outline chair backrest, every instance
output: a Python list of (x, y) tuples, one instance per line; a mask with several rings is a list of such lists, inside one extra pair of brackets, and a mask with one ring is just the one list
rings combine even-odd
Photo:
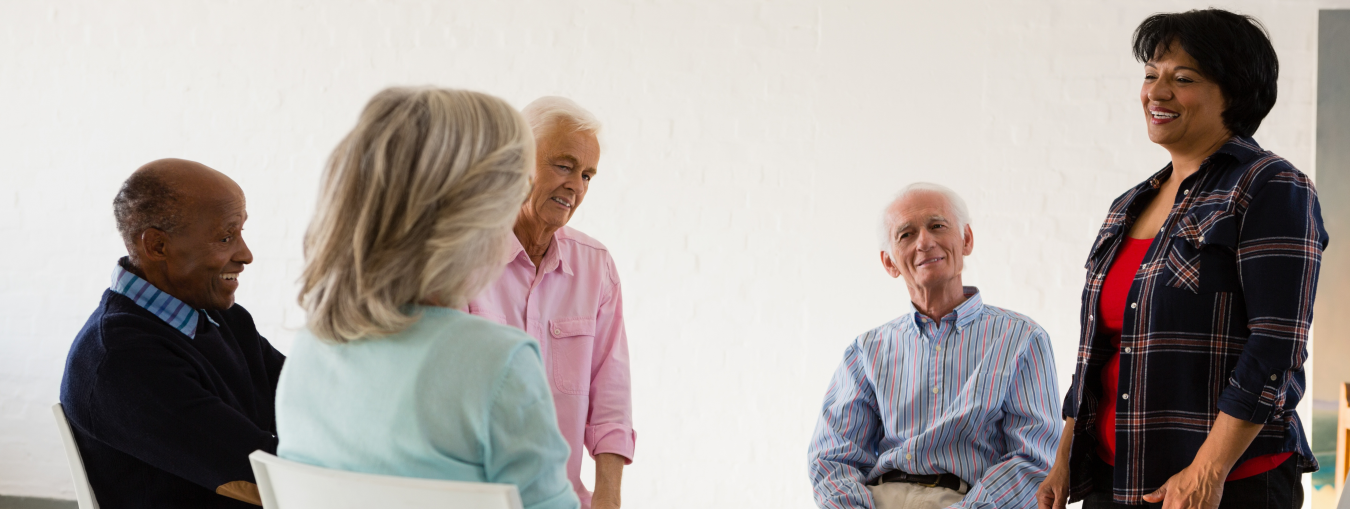
[(74, 484), (79, 509), (98, 509), (99, 506), (90, 486), (82, 459), (71, 429), (61, 404), (56, 402), (52, 409), (68, 460)]
[(269, 509), (351, 509), (377, 507), (393, 509), (448, 508), (501, 509), (523, 509), (516, 485), (505, 484), (460, 482), (357, 473), (314, 466), (283, 459), (260, 450), (249, 455), (264, 508)]

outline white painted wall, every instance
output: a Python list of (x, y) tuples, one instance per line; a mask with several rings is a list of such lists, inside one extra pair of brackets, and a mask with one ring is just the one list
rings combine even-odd
[[(606, 124), (601, 171), (573, 225), (610, 245), (625, 286), (639, 442), (636, 461), (625, 473), (624, 499), (629, 507), (811, 507), (803, 453), (829, 376), (851, 337), (895, 316), (906, 295), (902, 284), (883, 276), (873, 230), (879, 209), (894, 191), (915, 179), (942, 182), (964, 194), (973, 209), (976, 246), (966, 276), (990, 302), (1031, 315), (1054, 336), (1062, 391), (1071, 373), (1083, 259), (1110, 200), (1166, 163), (1166, 153), (1147, 141), (1137, 99), (1141, 68), (1129, 55), (1130, 32), (1148, 13), (1210, 6), (1206, 1), (1118, 1), (848, 2), (817, 0), (432, 2), (392, 1), (136, 1), (92, 2), (4, 0), (0, 16), (0, 296), (0, 494), (72, 498), (71, 484), (47, 407), (56, 400), (67, 347), (97, 301), (120, 248), (109, 207), (119, 183), (142, 162), (169, 156), (195, 159), (230, 174), (246, 190), (251, 218), (245, 234), (257, 259), (242, 281), (238, 301), (252, 311), (263, 333), (284, 351), (303, 316), (294, 302), (301, 263), (300, 238), (310, 215), (322, 162), (372, 93), (391, 84), (431, 84), (492, 92), (520, 106), (542, 94), (568, 95), (595, 111)], [(1223, 1), (1267, 22), (1282, 62), (1279, 102), (1256, 138), (1311, 174), (1317, 8), (1350, 6), (1350, 0)]]

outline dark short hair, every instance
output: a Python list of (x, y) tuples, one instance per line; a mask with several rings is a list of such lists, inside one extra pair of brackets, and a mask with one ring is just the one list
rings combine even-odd
[(1163, 55), (1174, 41), (1198, 62), (1200, 72), (1217, 84), (1227, 101), (1222, 116), (1225, 125), (1234, 135), (1251, 136), (1275, 104), (1277, 95), (1278, 59), (1265, 28), (1256, 18), (1219, 9), (1207, 9), (1176, 13), (1159, 13), (1148, 17), (1135, 30), (1133, 40), (1133, 55), (1142, 63)]
[(181, 216), (179, 206), (179, 193), (167, 182), (154, 172), (137, 172), (125, 181), (113, 202), (113, 210), (117, 227), (131, 256), (135, 259), (135, 239), (148, 228), (155, 228), (173, 234), (181, 225)]

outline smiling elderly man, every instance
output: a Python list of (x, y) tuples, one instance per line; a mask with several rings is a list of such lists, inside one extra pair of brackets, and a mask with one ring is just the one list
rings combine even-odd
[(259, 335), (248, 312), (233, 302), (238, 277), (253, 258), (241, 235), (247, 216), (243, 191), (228, 177), (199, 163), (168, 158), (146, 164), (127, 179), (114, 201), (114, 215), (129, 254), (117, 262), (111, 285), (76, 338), (69, 353), (60, 398), (69, 419), (97, 501), (103, 509), (127, 507), (251, 507), (246, 502), (261, 505), (247, 455), (257, 449), (276, 452), (274, 394), (284, 357)]
[(1028, 508), (1036, 506), (1034, 495), (1054, 453), (1059, 433), (1059, 402), (1050, 340), (1042, 328), (1024, 315), (984, 304), (977, 288), (962, 286), (963, 259), (973, 251), (974, 239), (965, 204), (951, 189), (921, 182), (908, 187), (884, 210), (880, 259), (888, 275), (904, 278), (911, 304), (901, 316), (856, 338), (847, 348), (827, 392), (809, 450), (809, 472), (818, 506), (825, 508), (933, 509), (940, 508)]
[[(549, 96), (532, 101), (522, 112), (536, 139), (536, 162), (532, 188), (513, 226), (515, 240), (500, 277), (467, 306), (471, 313), (505, 325), (520, 328), (539, 341), (555, 404), (559, 428), (572, 450), (566, 466), (568, 475), (584, 509), (619, 509), (623, 468), (634, 456), (636, 434), (633, 428), (628, 350), (618, 272), (607, 248), (602, 243), (566, 225), (583, 202), (600, 163), (599, 122), (594, 115), (569, 99)], [(585, 446), (595, 460), (594, 498), (579, 478)]]

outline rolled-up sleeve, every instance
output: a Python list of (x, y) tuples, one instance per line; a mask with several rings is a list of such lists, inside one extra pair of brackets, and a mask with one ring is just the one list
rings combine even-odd
[(635, 450), (635, 432), (633, 428), (629, 355), (624, 324), (621, 289), (616, 270), (610, 264), (608, 286), (596, 316), (596, 342), (592, 360), (590, 376), (589, 405), (583, 443), (592, 456), (604, 453), (616, 454), (625, 458), (625, 463), (631, 463)]
[(878, 460), (876, 449), (880, 434), (880, 420), (873, 388), (866, 376), (857, 343), (853, 343), (846, 351), (827, 392), (808, 452), (808, 469), (817, 506), (824, 508), (870, 508), (874, 505), (871, 495), (865, 484), (865, 473), (871, 470)]
[(1328, 242), (1315, 189), (1308, 177), (1296, 171), (1286, 170), (1275, 174), (1269, 181), (1254, 192), (1240, 232), (1236, 252), (1250, 334), (1218, 403), (1219, 410), (1234, 417), (1255, 423), (1266, 423), (1278, 418), (1286, 408), (1294, 408), (1302, 392), (1302, 366), (1307, 357), (1306, 344), (1312, 319), (1314, 299), (1323, 251)]

